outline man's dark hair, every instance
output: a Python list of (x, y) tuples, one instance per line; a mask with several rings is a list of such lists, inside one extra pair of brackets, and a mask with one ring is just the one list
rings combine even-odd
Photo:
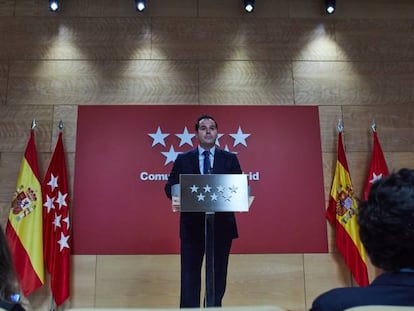
[(195, 131), (198, 132), (199, 126), (200, 121), (204, 119), (210, 119), (214, 121), (217, 129), (218, 127), (217, 121), (211, 116), (206, 114), (202, 114), (204, 115), (200, 115), (196, 121), (195, 126)]
[(386, 271), (398, 271), (403, 268), (414, 268), (414, 170), (404, 168), (388, 176), (381, 179), (373, 184), (366, 201), (361, 202), (359, 209), (358, 222), (360, 229), (360, 237), (371, 260), (372, 264)]

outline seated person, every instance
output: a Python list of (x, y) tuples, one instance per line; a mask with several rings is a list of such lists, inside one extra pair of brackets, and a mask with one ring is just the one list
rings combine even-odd
[(20, 296), (19, 294), (19, 287), (17, 281), (10, 251), (8, 247), (8, 243), (6, 238), (2, 227), (0, 225), (0, 310), (15, 311), (24, 311), (25, 309), (17, 302)]
[(357, 306), (370, 305), (414, 306), (414, 170), (408, 169), (402, 169), (374, 183), (369, 193), (367, 201), (362, 201), (359, 207), (358, 221), (360, 233), (360, 238), (373, 265), (384, 271), (368, 287), (353, 287), (332, 289), (316, 298), (310, 310), (315, 311), (338, 311)]

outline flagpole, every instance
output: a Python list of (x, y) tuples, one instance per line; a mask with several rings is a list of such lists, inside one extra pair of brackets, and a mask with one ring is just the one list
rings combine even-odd
[[(337, 129), (338, 133), (341, 133), (342, 134), (344, 130), (344, 127), (343, 122), (341, 118), (339, 118), (338, 121), (337, 125)], [(351, 282), (351, 286), (354, 286), (354, 279), (351, 269), (349, 272)]]
[(338, 119), (337, 129), (339, 133), (342, 133), (344, 129), (343, 123), (342, 119)]
[(59, 130), (62, 131), (64, 127), (63, 122), (64, 121), (60, 120), (58, 126)]
[(373, 122), (371, 126), (372, 131), (375, 133), (376, 131), (376, 124), (374, 119)]
[(54, 297), (52, 293), (51, 300), (51, 302), (50, 311), (55, 311), (54, 301)]

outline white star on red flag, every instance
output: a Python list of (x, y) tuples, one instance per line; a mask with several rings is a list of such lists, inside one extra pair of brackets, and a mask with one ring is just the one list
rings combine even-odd
[(49, 197), (47, 194), (46, 197), (46, 202), (42, 205), (47, 208), (47, 213), (50, 213), (51, 210), (55, 208), (53, 202), (54, 204), (55, 197)]
[(50, 181), (46, 184), (49, 185), (51, 188), (52, 193), (54, 190), (58, 185), (58, 179), (57, 175), (56, 178), (52, 173), (50, 179)]
[(374, 172), (373, 171), (372, 178), (373, 179), (369, 180), (369, 183), (373, 184), (376, 181), (380, 180), (383, 176), (382, 172), (381, 174), (380, 172), (378, 175)]
[(69, 236), (65, 236), (62, 231), (61, 233), (60, 240), (58, 242), (60, 245), (60, 251), (61, 253), (64, 248), (66, 248), (70, 249), (69, 248), (68, 242)]
[(60, 210), (62, 206), (67, 206), (66, 201), (67, 193), (63, 194), (62, 195), (61, 191), (58, 191), (58, 199), (55, 201), (59, 204), (59, 208)]

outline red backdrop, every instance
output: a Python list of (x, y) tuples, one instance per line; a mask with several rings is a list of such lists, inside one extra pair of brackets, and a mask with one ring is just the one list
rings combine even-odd
[(218, 123), (220, 148), (236, 152), (244, 172), (250, 175), (249, 183), (256, 198), (248, 213), (237, 213), (239, 237), (233, 244), (233, 253), (310, 253), (327, 251), (327, 242), (322, 162), (318, 108), (314, 106), (195, 106), (191, 105), (157, 106), (138, 105), (134, 106), (79, 106), (78, 113), (73, 212), (73, 253), (78, 254), (160, 254), (179, 253), (178, 222), (180, 214), (172, 212), (170, 202), (164, 194), (165, 177), (170, 173), (175, 152), (182, 152), (197, 147), (196, 137), (190, 137), (194, 132), (194, 122), (199, 115), (205, 113), (212, 114)]

